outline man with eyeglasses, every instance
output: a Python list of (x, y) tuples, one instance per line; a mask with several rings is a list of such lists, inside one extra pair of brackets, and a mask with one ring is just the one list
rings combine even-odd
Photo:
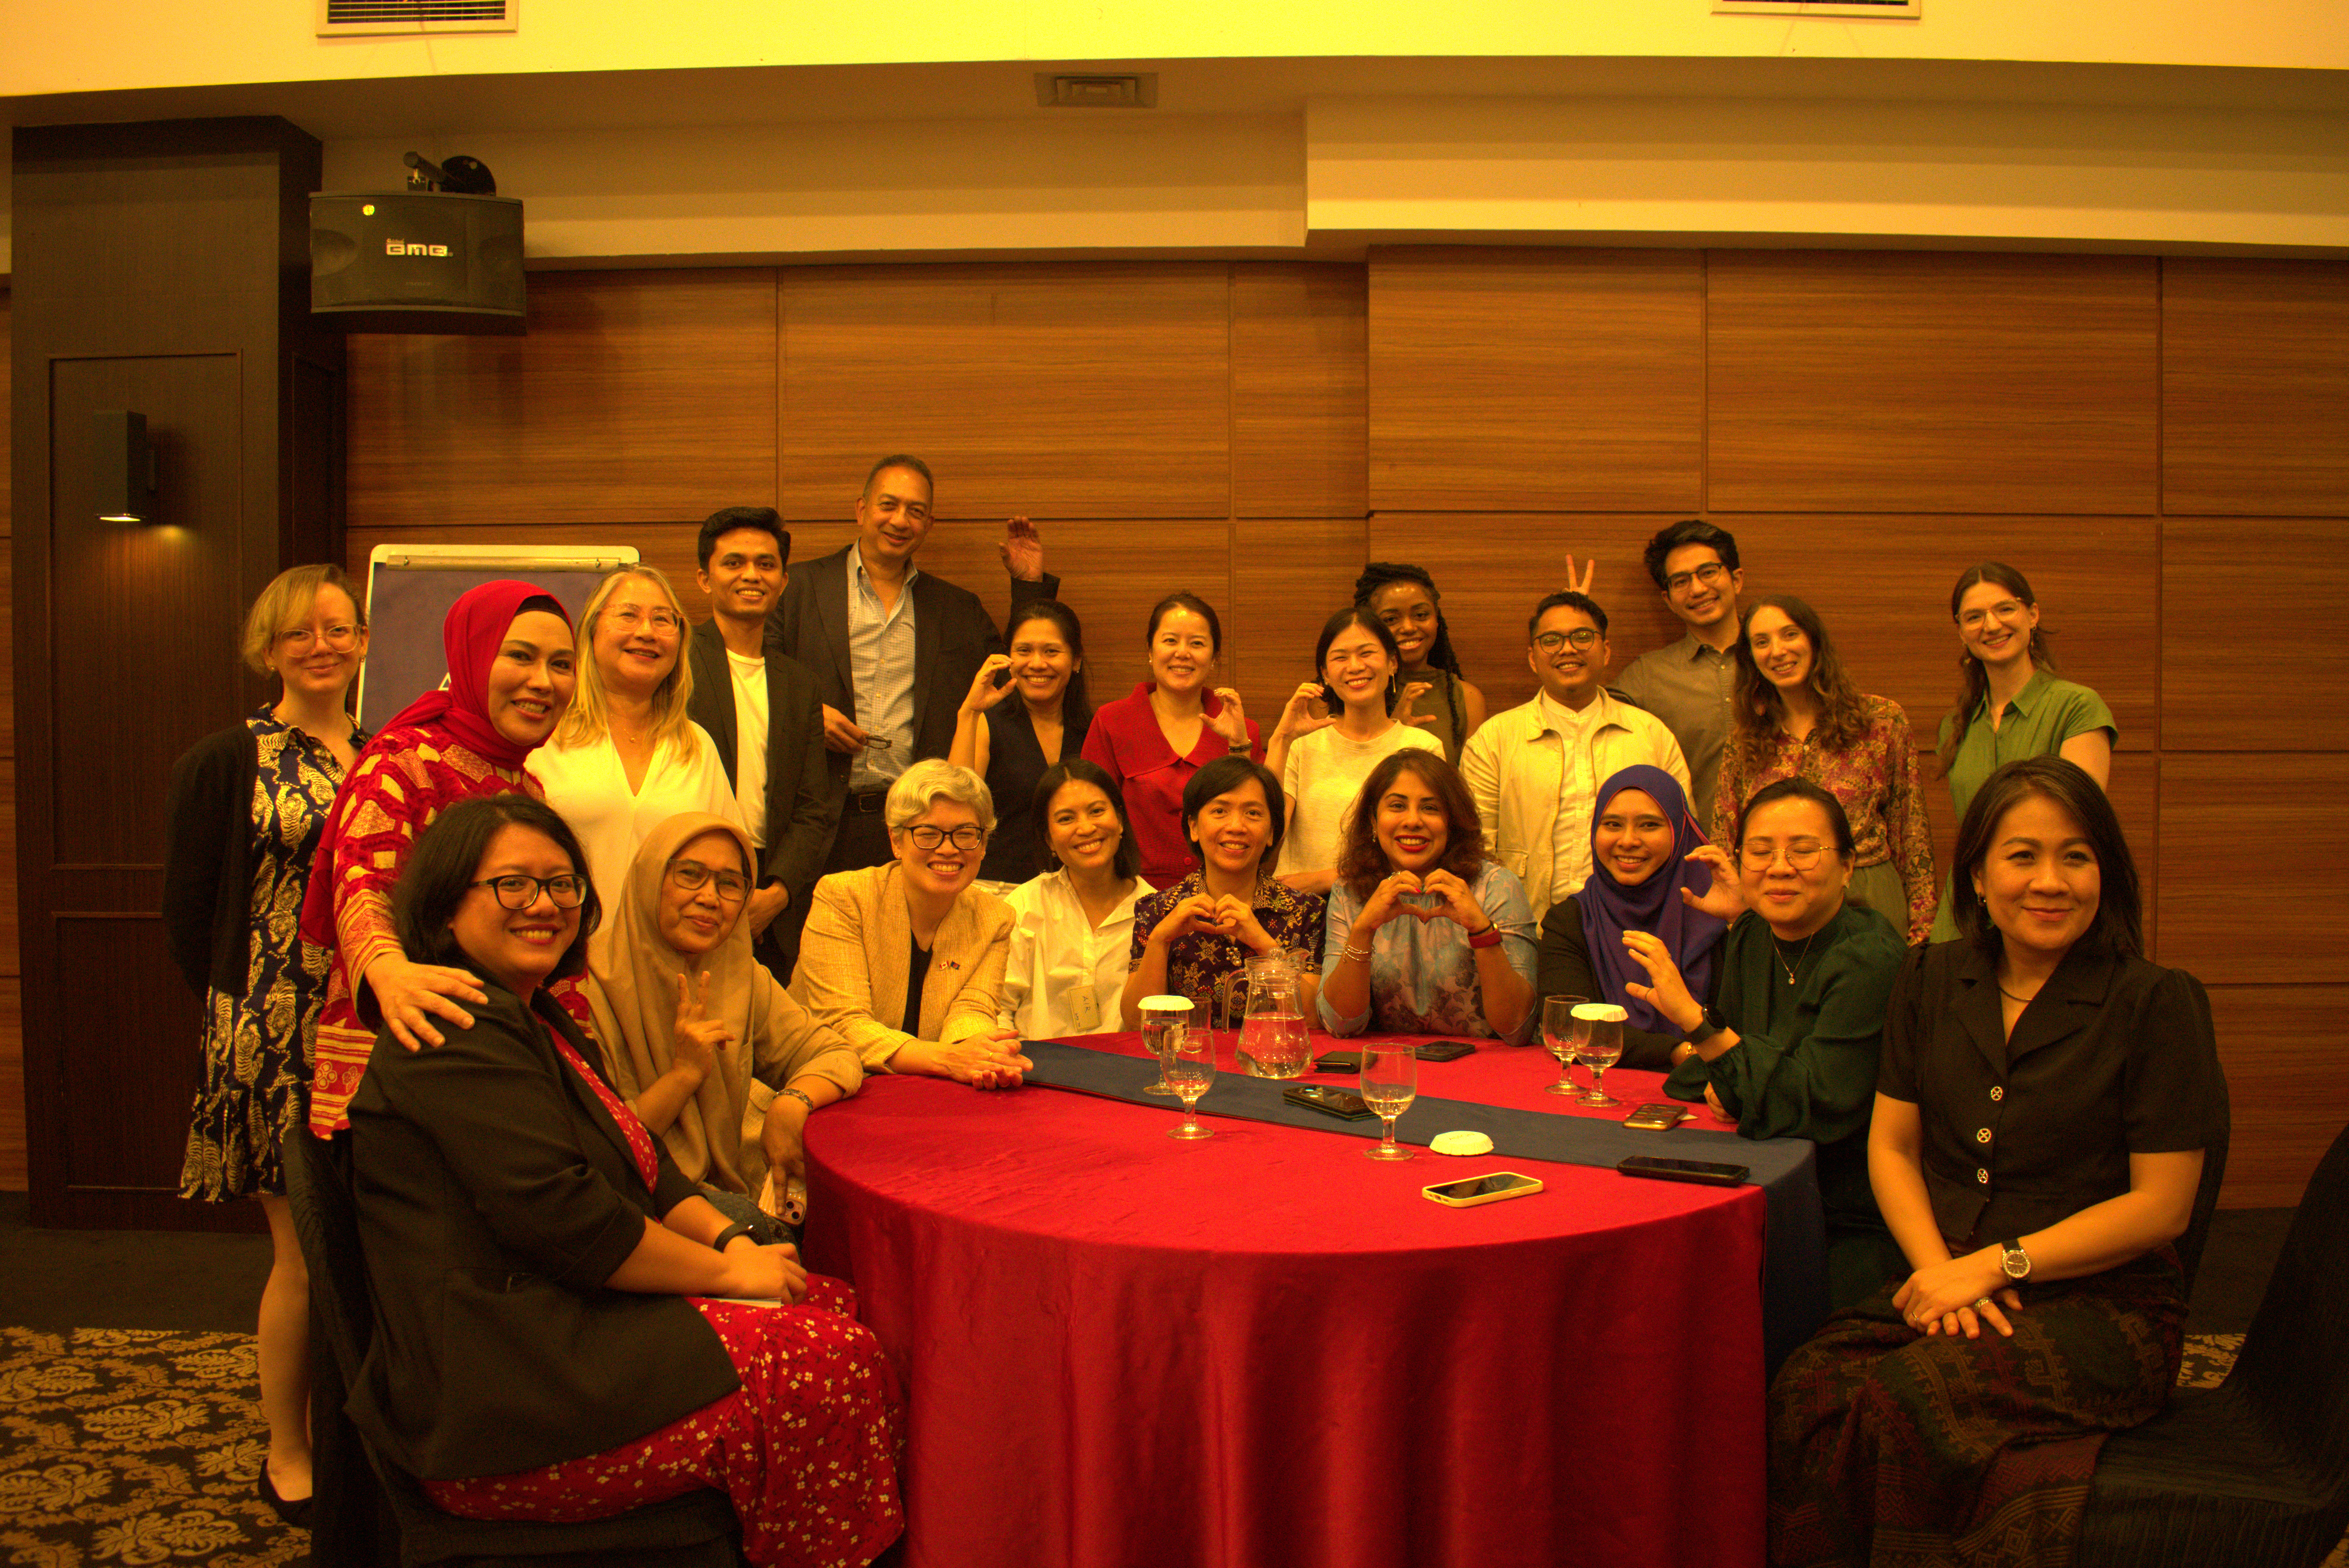
[[(928, 466), (914, 456), (895, 453), (874, 465), (855, 505), (856, 541), (792, 573), (766, 624), (765, 648), (799, 660), (817, 679), (836, 821), (822, 871), (831, 872), (880, 864), (893, 857), (882, 815), (889, 786), (916, 760), (948, 755), (960, 701), (987, 656), (1004, 651), (999, 632), (975, 593), (915, 568), (914, 558), (931, 529), (934, 487)], [(1011, 605), (1056, 596), (1059, 580), (1044, 572), (1040, 541), (1027, 519), (1011, 519), (999, 551), (1011, 577)]]
[(1733, 534), (1711, 523), (1689, 519), (1659, 531), (1644, 548), (1643, 562), (1671, 613), (1689, 629), (1682, 640), (1638, 656), (1623, 670), (1613, 689), (1616, 695), (1658, 717), (1671, 729), (1687, 761), (1692, 786), (1691, 803), (1707, 833), (1723, 753), (1733, 725), (1736, 662), (1734, 649), (1741, 625), (1737, 599), (1743, 586), (1737, 546)]
[(1681, 748), (1661, 719), (1606, 693), (1602, 680), (1609, 660), (1605, 611), (1585, 593), (1563, 590), (1540, 600), (1528, 623), (1528, 663), (1541, 687), (1531, 701), (1492, 717), (1465, 744), (1460, 770), (1475, 799), (1491, 852), (1522, 882), (1536, 923), (1558, 901), (1578, 891), (1589, 874), (1592, 814), (1599, 787), (1619, 769), (1641, 763), (1661, 768), (1686, 790), (1690, 779)]

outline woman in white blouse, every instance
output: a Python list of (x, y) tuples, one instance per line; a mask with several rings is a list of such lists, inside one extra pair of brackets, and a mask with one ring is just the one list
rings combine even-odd
[(525, 766), (581, 841), (590, 879), (605, 908), (616, 907), (627, 892), (629, 869), (641, 843), (652, 830), (680, 812), (711, 812), (740, 827), (743, 820), (713, 741), (690, 717), (691, 666), (681, 655), (687, 623), (675, 591), (658, 569), (639, 564), (618, 568), (601, 583), (581, 617), (579, 638), (589, 656), (581, 661), (574, 701), (550, 739), (532, 753)]
[(1123, 1026), (1119, 1003), (1127, 975), (1136, 901), (1154, 890), (1142, 879), (1121, 793), (1108, 772), (1092, 762), (1071, 758), (1045, 770), (1034, 794), (1035, 833), (1053, 868), (1012, 890), (1006, 898), (1017, 917), (1002, 992), (1003, 1021), (1024, 1039), (1045, 1039), (1114, 1031)]
[[(1431, 732), (1394, 718), (1401, 656), (1395, 636), (1378, 615), (1358, 604), (1334, 614), (1321, 630), (1314, 656), (1318, 677), (1300, 686), (1288, 702), (1267, 748), (1266, 763), (1280, 778), (1289, 813), (1278, 868), (1280, 880), (1299, 892), (1328, 893), (1336, 882), (1344, 825), (1369, 775), (1388, 757), (1406, 748), (1442, 751), (1443, 742)], [(1326, 709), (1326, 717), (1312, 712), (1317, 702)]]

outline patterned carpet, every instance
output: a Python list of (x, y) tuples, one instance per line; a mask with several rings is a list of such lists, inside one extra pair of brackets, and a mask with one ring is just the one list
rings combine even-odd
[[(103, 1564), (262, 1568), (307, 1560), (307, 1533), (283, 1526), (258, 1499), (253, 1486), (266, 1447), (254, 1395), (255, 1359), (253, 1337), (242, 1334), (85, 1329), (60, 1334), (0, 1327), (0, 1554), (9, 1568), (70, 1568)], [(2189, 1336), (2179, 1386), (2216, 1387), (2233, 1363), (2241, 1335)], [(2349, 1542), (2324, 1566), (2349, 1568)]]

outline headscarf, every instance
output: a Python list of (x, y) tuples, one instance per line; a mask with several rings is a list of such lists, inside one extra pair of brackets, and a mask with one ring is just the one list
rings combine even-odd
[[(1662, 940), (1693, 995), (1707, 996), (1724, 923), (1687, 905), (1679, 895), (1682, 887), (1697, 892), (1710, 886), (1711, 868), (1689, 860), (1690, 851), (1709, 841), (1690, 811), (1683, 789), (1666, 770), (1645, 764), (1625, 768), (1608, 778), (1598, 791), (1592, 817), (1592, 872), (1577, 896), (1593, 973), (1606, 999), (1626, 1006), (1631, 1027), (1653, 1033), (1677, 1032), (1650, 1005), (1630, 995), (1628, 984), (1648, 984), (1648, 975), (1621, 943), (1626, 930), (1644, 931)], [(1651, 797), (1676, 829), (1671, 858), (1642, 882), (1630, 886), (1617, 881), (1596, 849), (1597, 823), (1616, 794), (1637, 789)]]
[[(479, 584), (458, 598), (444, 619), (443, 642), (449, 674), (447, 688), (427, 691), (380, 727), (346, 775), (346, 790), (366, 758), (407, 742), (397, 733), (412, 726), (434, 725), (447, 730), (467, 748), (495, 765), (519, 769), (531, 748), (518, 746), (498, 731), (487, 713), (487, 678), (512, 624), (526, 602), (542, 599), (568, 625), (571, 620), (555, 596), (540, 587), (511, 579)], [(335, 810), (316, 848), (297, 926), (304, 940), (315, 946), (332, 949), (336, 943), (334, 892), (346, 815)]]
[(692, 960), (674, 950), (659, 933), (658, 912), (667, 864), (692, 840), (715, 831), (732, 837), (741, 851), (746, 875), (755, 878), (756, 852), (742, 827), (713, 813), (689, 812), (672, 816), (648, 834), (636, 851), (620, 896), (589, 942), (589, 999), (616, 1086), (630, 1099), (658, 1079), (674, 1064), (673, 1045), (680, 975), (688, 975), (698, 995), (701, 972), (709, 975), (707, 1016), (729, 1023), (737, 1037), (733, 1048), (718, 1053), (715, 1068), (662, 1136), (682, 1171), (698, 1181), (736, 1192), (749, 1191), (740, 1163), (746, 1106), (750, 1103), (754, 1042), (761, 1026), (771, 1026), (771, 988), (755, 957), (743, 904), (725, 938), (709, 953)]
[(443, 639), (448, 672), (448, 687), (426, 692), (387, 723), (385, 730), (433, 723), (448, 729), (469, 748), (490, 762), (510, 769), (522, 767), (532, 748), (516, 745), (495, 727), (487, 711), (487, 679), (499, 651), (525, 602), (543, 598), (568, 626), (571, 619), (553, 594), (530, 583), (502, 579), (476, 586), (459, 597), (444, 620)]

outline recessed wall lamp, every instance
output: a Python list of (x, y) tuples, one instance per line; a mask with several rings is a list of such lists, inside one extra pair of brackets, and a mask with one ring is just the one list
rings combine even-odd
[(156, 521), (158, 477), (154, 452), (149, 441), (146, 415), (138, 411), (101, 410), (94, 412), (93, 475), (96, 511), (99, 521), (141, 523)]

